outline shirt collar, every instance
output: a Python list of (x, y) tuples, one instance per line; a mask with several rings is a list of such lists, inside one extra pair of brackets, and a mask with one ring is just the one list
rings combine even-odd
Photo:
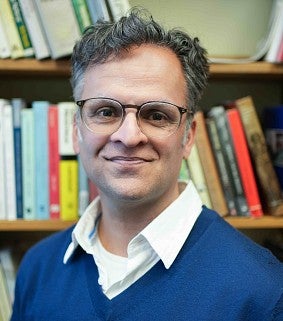
[[(189, 181), (185, 189), (173, 203), (172, 203), (130, 242), (129, 246), (134, 244), (141, 237), (146, 239), (150, 246), (156, 253), (162, 261), (165, 267), (168, 268), (171, 266), (182, 247), (202, 209), (202, 203), (192, 181)], [(101, 212), (100, 199), (98, 196), (88, 207), (74, 228), (72, 235), (72, 240), (65, 253), (64, 260), (66, 264), (79, 244), (87, 253), (92, 254), (92, 240), (94, 240), (96, 230), (95, 226)]]

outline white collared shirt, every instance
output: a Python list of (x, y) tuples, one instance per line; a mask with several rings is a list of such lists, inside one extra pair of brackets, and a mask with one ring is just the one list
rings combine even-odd
[(114, 297), (126, 289), (141, 277), (148, 271), (161, 259), (166, 269), (169, 269), (177, 256), (197, 219), (202, 209), (202, 202), (192, 182), (193, 181), (189, 181), (188, 185), (175, 201), (171, 204), (157, 217), (137, 235), (132, 239), (128, 245), (128, 258), (120, 257), (106, 251), (100, 243), (96, 229), (96, 223), (101, 212), (99, 196), (88, 207), (77, 224), (72, 234), (72, 240), (64, 256), (64, 263), (66, 263), (78, 245), (89, 254), (93, 255), (96, 264), (99, 272), (99, 277), (98, 281), (105, 295), (110, 299)]

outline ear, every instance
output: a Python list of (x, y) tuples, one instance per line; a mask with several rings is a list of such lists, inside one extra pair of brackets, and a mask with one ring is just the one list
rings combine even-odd
[(78, 126), (76, 116), (75, 114), (73, 120), (73, 124), (72, 139), (74, 152), (77, 154), (79, 154), (79, 137), (80, 135)]
[(196, 130), (196, 125), (197, 125), (195, 120), (194, 118), (191, 124), (190, 129), (188, 130), (186, 138), (184, 143), (183, 154), (183, 158), (187, 159), (189, 157), (191, 150), (192, 147), (194, 143)]

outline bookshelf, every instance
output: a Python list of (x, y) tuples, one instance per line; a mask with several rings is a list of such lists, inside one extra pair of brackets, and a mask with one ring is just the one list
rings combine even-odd
[[(35, 59), (20, 59), (16, 60), (8, 59), (2, 60), (0, 58), (0, 76), (5, 75), (13, 75), (29, 77), (34, 76), (40, 76), (49, 77), (53, 76), (60, 77), (70, 77), (70, 64), (69, 60), (47, 60), (39, 61)], [(210, 69), (211, 79), (240, 78), (247, 78), (260, 77), (272, 79), (283, 79), (283, 64), (272, 64), (265, 62), (253, 62), (255, 63), (239, 64), (211, 64)]]
[[(59, 92), (65, 91), (63, 98), (70, 100), (71, 89), (68, 80), (70, 73), (70, 62), (66, 59), (54, 61), (55, 60), (47, 60), (39, 61), (35, 59), (22, 59), (14, 60), (10, 59), (0, 60), (0, 96), (8, 99), (16, 96), (17, 90), (21, 96), (21, 86), (25, 85), (28, 89), (34, 82), (39, 83), (47, 82), (55, 87), (59, 86)], [(283, 64), (276, 65), (264, 62), (255, 62), (246, 64), (212, 64), (210, 67), (210, 81), (213, 86), (220, 87), (222, 82), (246, 82), (248, 86), (252, 83), (259, 81), (264, 84), (269, 83), (275, 84), (279, 89), (279, 99), (282, 103), (283, 96), (282, 91), (283, 69)], [(6, 235), (10, 233), (14, 234), (17, 232), (24, 235), (27, 233), (35, 234), (42, 233), (42, 235), (55, 232), (67, 228), (76, 222), (55, 220), (39, 221), (20, 221), (0, 221), (0, 233)], [(283, 217), (273, 217), (267, 215), (260, 219), (233, 217), (227, 217), (226, 219), (230, 224), (239, 229), (249, 229), (253, 230), (270, 229), (283, 229)], [(3, 90), (4, 84), (7, 80), (12, 83), (16, 83), (15, 87), (10, 90)], [(34, 92), (41, 98), (49, 98), (42, 95), (43, 89), (46, 90), (45, 85), (38, 89), (39, 93)], [(58, 96), (58, 91), (51, 92), (51, 99), (63, 99)], [(29, 95), (35, 95), (32, 89)], [(211, 99), (208, 96), (207, 100)]]
[[(67, 228), (76, 223), (76, 221), (49, 220), (43, 220), (41, 221), (37, 220), (33, 221), (23, 220), (8, 221), (4, 220), (0, 221), (0, 232), (55, 232)], [(274, 229), (283, 228), (283, 217), (275, 217), (267, 215), (261, 218), (239, 217), (226, 217), (225, 220), (229, 223), (236, 228), (241, 229)]]

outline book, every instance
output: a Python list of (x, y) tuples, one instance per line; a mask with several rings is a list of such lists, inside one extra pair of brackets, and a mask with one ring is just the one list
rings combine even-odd
[(215, 106), (210, 109), (208, 116), (214, 119), (216, 127), (218, 134), (220, 146), (223, 154), (223, 158), (226, 165), (228, 177), (235, 200), (237, 215), (244, 216), (249, 215), (249, 212), (239, 172), (238, 166), (235, 155), (233, 143), (229, 132), (227, 119), (225, 109), (223, 106)]
[(22, 159), (23, 181), (23, 215), (24, 219), (28, 220), (32, 220), (36, 219), (35, 204), (35, 168), (34, 145), (34, 117), (32, 108), (26, 108), (21, 110), (21, 123), (22, 129), (21, 133), (22, 149)]
[(96, 1), (90, 0), (86, 0), (92, 22), (94, 25), (98, 20), (109, 21), (110, 19), (110, 18), (109, 14), (105, 0), (94, 0)]
[(33, 47), (35, 53), (35, 57), (39, 60), (44, 59), (50, 56), (49, 50), (42, 27), (40, 23), (39, 17), (36, 11), (35, 5), (33, 0), (19, 0), (20, 7), (22, 12), (23, 16)]
[(49, 191), (48, 184), (49, 180), (48, 149), (48, 113), (49, 101), (33, 101), (32, 103), (34, 126), (34, 147), (35, 169), (35, 211), (37, 219), (49, 219)]
[(11, 102), (13, 113), (13, 119), (14, 141), (14, 150), (15, 160), (14, 164), (15, 168), (16, 195), (16, 210), (18, 219), (23, 219), (23, 199), (22, 176), (22, 167), (21, 156), (22, 152), (21, 131), (21, 110), (26, 107), (26, 103), (24, 99), (20, 98), (13, 98)]
[[(80, 37), (80, 32), (79, 27), (72, 5), (71, 0), (37, 0), (35, 2), (37, 11), (49, 46), (52, 59), (57, 59), (63, 57), (68, 56), (72, 53), (73, 47), (75, 43)], [(64, 13), (64, 19), (62, 19), (62, 13)]]
[(60, 159), (59, 154), (58, 128), (58, 109), (57, 105), (50, 105), (48, 112), (48, 147), (49, 169), (49, 184), (48, 182), (49, 190), (49, 215), (51, 219), (60, 219), (60, 196), (59, 173), (59, 163)]
[(268, 151), (266, 142), (253, 101), (251, 96), (247, 96), (236, 100), (235, 104), (240, 113), (241, 119), (243, 125), (255, 171), (264, 200), (264, 204), (268, 212), (273, 215), (283, 215), (283, 202), (279, 182), (272, 164), (271, 158)]
[(84, 30), (89, 26), (92, 24), (92, 23), (89, 11), (87, 5), (86, 0), (72, 0), (73, 7), (79, 26), (81, 34), (83, 34)]
[(6, 205), (5, 184), (5, 175), (4, 150), (4, 133), (5, 135), (4, 128), (3, 108), (4, 102), (0, 98), (0, 220), (4, 220), (6, 217)]
[(31, 42), (26, 24), (23, 18), (23, 17), (19, 3), (19, 0), (9, 0), (13, 15), (17, 28), (20, 38), (24, 52), (24, 56), (26, 57), (30, 57), (34, 56), (34, 50)]
[(283, 188), (283, 147), (282, 143), (283, 131), (283, 104), (281, 105), (269, 106), (264, 108), (262, 117), (263, 121), (263, 127), (267, 145), (270, 152), (273, 165), (278, 178), (281, 189), (282, 192)]
[(109, 7), (110, 9), (111, 15), (114, 21), (117, 21), (128, 12), (130, 8), (131, 8), (128, 0), (108, 0)]
[(7, 284), (5, 275), (4, 271), (1, 260), (0, 263), (0, 298), (1, 296), (0, 305), (0, 319), (4, 321), (9, 321), (10, 318), (12, 313), (12, 306), (9, 300), (9, 296)]
[(208, 134), (206, 126), (204, 114), (201, 110), (195, 113), (195, 119), (197, 124), (196, 127), (195, 143), (199, 152), (199, 156), (200, 160), (203, 170), (210, 197), (212, 208), (222, 216), (228, 215), (228, 209), (224, 194), (216, 164)]
[(1, 59), (5, 58), (9, 58), (11, 56), (11, 52), (9, 43), (7, 35), (5, 29), (4, 23), (2, 19), (2, 18), (0, 13), (0, 57)]
[(10, 48), (11, 52), (11, 58), (15, 59), (24, 57), (24, 50), (22, 44), (15, 21), (13, 15), (9, 0), (2, 0), (1, 3), (1, 7), (0, 14), (6, 33)]
[(3, 116), (3, 121), (4, 143), (4, 171), (5, 169), (4, 176), (5, 187), (6, 207), (6, 219), (10, 220), (14, 220), (17, 218), (16, 205), (16, 197), (15, 174), (15, 168), (14, 163), (15, 159), (14, 150), (14, 144), (13, 121), (12, 107), (9, 100), (2, 100)]
[(60, 196), (60, 218), (63, 220), (76, 220), (78, 217), (78, 161), (75, 153), (73, 149), (72, 137), (73, 123), (74, 114), (76, 110), (75, 103), (71, 102), (58, 102), (59, 124), (59, 148), (60, 162), (59, 166)]
[(220, 142), (214, 118), (206, 118), (206, 123), (213, 152), (215, 157), (216, 163), (218, 169), (219, 175), (224, 193), (225, 198), (229, 212), (229, 215), (233, 216), (237, 216), (237, 211), (235, 201), (235, 197), (232, 185), (231, 184), (231, 180), (228, 173), (227, 165), (225, 161)]
[(82, 215), (86, 209), (89, 204), (89, 193), (88, 178), (86, 174), (85, 170), (81, 161), (80, 157), (78, 157), (78, 163), (79, 179), (78, 177), (79, 183), (79, 201), (78, 212), (79, 216), (83, 216)]
[(239, 112), (236, 108), (231, 108), (226, 111), (230, 132), (234, 147), (236, 159), (237, 161), (242, 182), (250, 213), (252, 217), (261, 217), (263, 214), (262, 207), (259, 195), (255, 177), (253, 168), (248, 149), (248, 147), (244, 131)]
[(204, 205), (205, 205), (209, 208), (212, 208), (211, 201), (204, 173), (200, 159), (199, 152), (196, 145), (194, 144), (191, 149), (190, 155), (189, 156), (187, 160), (188, 167), (191, 178), (194, 183), (202, 201)]
[(274, 13), (273, 11), (274, 26), (272, 38), (272, 41), (264, 59), (269, 62), (280, 62), (277, 57), (279, 52), (283, 34), (283, 1), (281, 0), (275, 0), (274, 3), (274, 9), (273, 7)]
[(12, 305), (14, 301), (15, 279), (16, 281), (17, 266), (13, 251), (14, 252), (11, 247), (2, 246), (0, 250), (0, 260), (3, 270), (5, 277), (7, 288), (8, 298), (10, 305)]

